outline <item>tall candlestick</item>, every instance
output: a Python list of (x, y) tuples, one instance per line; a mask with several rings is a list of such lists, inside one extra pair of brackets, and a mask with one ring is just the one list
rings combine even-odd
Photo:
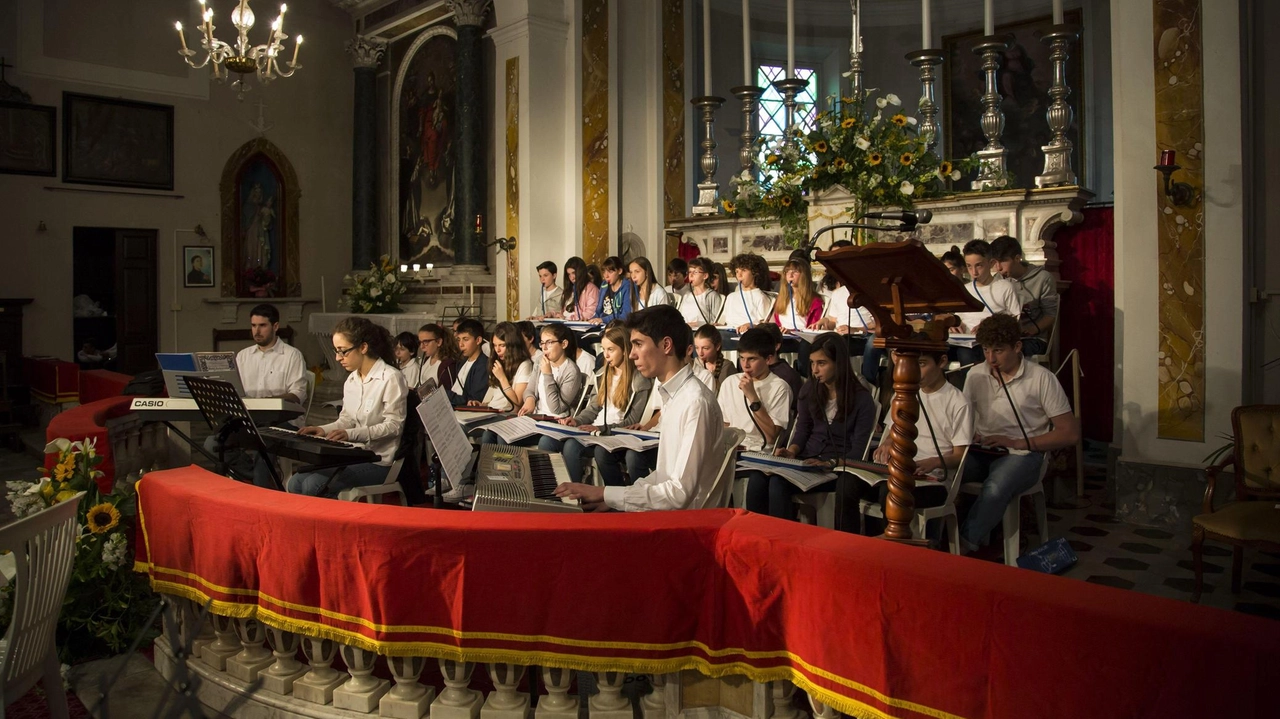
[(794, 7), (794, 0), (787, 0), (787, 78), (795, 78), (795, 30)]
[(931, 4), (930, 0), (922, 0), (922, 48), (927, 49), (932, 47)]
[(1053, 24), (1058, 25), (1064, 24), (1063, 0), (1053, 0), (1052, 5), (1052, 16)]
[(298, 52), (301, 45), (303, 41), (303, 37), (300, 35), (298, 35), (295, 41), (294, 50), (292, 58), (290, 62), (291, 65), (297, 65)]
[(749, 0), (742, 0), (743, 32), (743, 54), (744, 58), (743, 65), (743, 86), (749, 86), (754, 85), (754, 72), (752, 60), (751, 43)]
[(988, 37), (992, 36), (995, 32), (994, 13), (993, 0), (984, 0), (984, 35)]
[(188, 48), (182, 26), (181, 22), (175, 22), (175, 27), (180, 37), (182, 50), (184, 53), (188, 52)]
[(851, 0), (852, 16), (851, 55), (859, 55), (862, 51), (862, 46), (860, 32), (860, 0)]
[(703, 0), (702, 6), (703, 12), (703, 43), (704, 95), (710, 95), (712, 82), (711, 59), (711, 32), (710, 28), (711, 12), (711, 0)]

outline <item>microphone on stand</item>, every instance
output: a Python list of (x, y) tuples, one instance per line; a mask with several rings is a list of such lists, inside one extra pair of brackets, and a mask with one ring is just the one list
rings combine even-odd
[(866, 219), (878, 219), (896, 221), (908, 226), (914, 226), (918, 224), (927, 224), (931, 221), (932, 215), (932, 211), (925, 209), (920, 210), (907, 210), (887, 211), (869, 212), (862, 216)]

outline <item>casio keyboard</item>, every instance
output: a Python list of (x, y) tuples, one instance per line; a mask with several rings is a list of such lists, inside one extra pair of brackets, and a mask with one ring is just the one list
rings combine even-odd
[(476, 472), (476, 489), (472, 505), (473, 511), (558, 512), (583, 512), (577, 501), (555, 497), (554, 492), (559, 483), (571, 482), (562, 455), (535, 449), (496, 444), (481, 445)]
[(377, 453), (353, 443), (326, 439), (318, 436), (302, 435), (295, 430), (272, 427), (259, 427), (258, 432), (269, 450), (277, 456), (295, 460), (310, 465), (352, 464), (379, 461), (380, 457)]
[[(138, 414), (145, 422), (203, 422), (204, 418), (193, 398), (135, 398), (130, 405), (130, 409)], [(304, 414), (304, 408), (296, 403), (274, 398), (244, 398), (243, 403), (256, 423), (260, 425), (269, 425), (293, 419)]]

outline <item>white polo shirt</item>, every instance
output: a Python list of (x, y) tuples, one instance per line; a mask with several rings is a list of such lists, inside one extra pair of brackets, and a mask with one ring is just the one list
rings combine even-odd
[(1012, 283), (1002, 278), (996, 277), (988, 286), (981, 286), (973, 279), (965, 283), (966, 290), (983, 305), (983, 311), (957, 313), (963, 324), (963, 329), (970, 333), (974, 332), (981, 321), (995, 313), (1006, 313), (1017, 319), (1020, 315), (1022, 308), (1016, 289)]
[[(1013, 377), (1005, 381), (1010, 395), (1005, 394), (998, 379), (986, 363), (977, 364), (970, 371), (965, 382), (964, 393), (975, 413), (975, 431), (982, 436), (1003, 436), (1018, 439), (1022, 437), (1019, 420), (1028, 437), (1039, 436), (1051, 431), (1050, 418), (1072, 412), (1064, 391), (1053, 372), (1023, 358)], [(1017, 407), (1016, 416), (1009, 400), (1010, 396)]]
[[(947, 455), (956, 447), (972, 444), (974, 431), (974, 415), (968, 400), (962, 392), (949, 382), (944, 382), (942, 387), (932, 392), (919, 391), (919, 397), (923, 410), (916, 424), (918, 436), (915, 442), (917, 449), (915, 460), (919, 461), (938, 456), (938, 448)], [(889, 415), (884, 422), (884, 437), (887, 437), (893, 420)], [(934, 474), (940, 479), (943, 474), (940, 468)]]
[(725, 303), (725, 298), (717, 292), (708, 288), (701, 294), (697, 294), (692, 291), (679, 296), (677, 306), (686, 323), (699, 326), (719, 323)]
[(246, 397), (253, 398), (275, 397), (286, 393), (294, 395), (304, 406), (307, 400), (306, 365), (300, 351), (277, 338), (272, 346), (264, 350), (255, 344), (238, 352), (236, 358), (237, 368), (245, 390)]
[[(726, 381), (721, 385), (718, 396), (718, 403), (725, 421), (732, 427), (747, 432), (741, 444), (749, 451), (760, 451), (764, 448), (765, 439), (752, 416), (746, 397), (735, 376), (734, 381)], [(776, 426), (781, 430), (788, 426), (792, 392), (787, 382), (777, 375), (771, 373), (756, 383), (756, 391), (765, 410)]]
[(773, 314), (773, 296), (757, 288), (743, 291), (740, 286), (732, 293), (725, 297), (721, 321), (717, 323), (735, 329), (743, 325), (758, 325), (769, 321)]

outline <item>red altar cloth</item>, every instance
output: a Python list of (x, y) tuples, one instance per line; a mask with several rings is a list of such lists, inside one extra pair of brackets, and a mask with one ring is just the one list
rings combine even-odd
[(141, 528), (136, 564), (157, 590), (212, 603), (214, 612), (347, 642), (390, 655), (414, 654), (476, 661), (654, 672), (694, 669), (711, 675), (744, 674), (758, 681), (786, 678), (844, 712), (861, 717), (1280, 717), (1280, 696), (1269, 684), (1280, 668), (1280, 623), (729, 510), (589, 515), (475, 513), (361, 504), (273, 493), (192, 468), (147, 473), (139, 485)]

